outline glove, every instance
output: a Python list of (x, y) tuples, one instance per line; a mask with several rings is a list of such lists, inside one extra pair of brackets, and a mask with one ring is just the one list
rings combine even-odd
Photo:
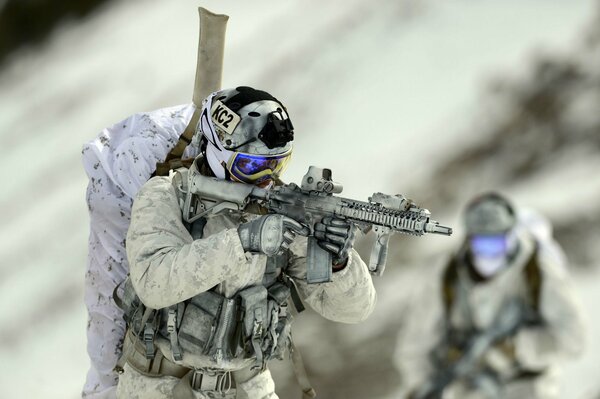
[(354, 245), (356, 227), (354, 224), (340, 218), (328, 217), (324, 217), (321, 221), (315, 224), (315, 230), (314, 235), (317, 240), (318, 245), (322, 248), (332, 253), (334, 266), (340, 266), (346, 264), (350, 251)]
[(245, 251), (260, 253), (264, 253), (268, 256), (273, 256), (286, 249), (293, 240), (297, 234), (307, 236), (310, 232), (309, 228), (302, 225), (293, 219), (282, 215), (273, 214), (265, 215), (246, 223), (241, 224), (238, 228), (238, 232), (242, 246)]

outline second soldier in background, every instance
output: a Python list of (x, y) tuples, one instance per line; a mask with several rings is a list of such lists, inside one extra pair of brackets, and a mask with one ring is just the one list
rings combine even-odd
[(563, 358), (581, 352), (583, 337), (581, 317), (571, 285), (564, 255), (553, 239), (549, 223), (539, 215), (531, 211), (515, 209), (507, 199), (495, 192), (478, 196), (467, 206), (464, 217), (466, 236), (462, 246), (444, 267), (423, 272), (427, 281), (413, 299), (404, 330), (400, 334), (396, 358), (406, 397), (413, 399), (453, 398), (457, 399), (494, 398), (558, 398), (557, 372)]

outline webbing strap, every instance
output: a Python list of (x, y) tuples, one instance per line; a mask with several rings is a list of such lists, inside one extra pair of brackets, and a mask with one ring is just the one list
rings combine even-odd
[(145, 354), (147, 359), (153, 359), (155, 355), (154, 336), (155, 332), (154, 325), (155, 317), (152, 318), (152, 321), (148, 321), (151, 315), (154, 315), (155, 313), (154, 309), (146, 308), (144, 313), (142, 319), (141, 325), (143, 329), (142, 331), (143, 335), (143, 341), (145, 345), (146, 352)]
[(181, 135), (175, 147), (171, 150), (167, 156), (165, 161), (169, 161), (173, 159), (180, 159), (187, 145), (191, 143), (193, 136), (196, 130), (196, 127), (200, 117), (201, 109), (196, 107), (190, 121)]
[(534, 241), (535, 247), (532, 255), (524, 269), (525, 276), (529, 290), (529, 296), (530, 304), (536, 312), (540, 310), (540, 303), (542, 283), (542, 275), (539, 264), (538, 257), (539, 245), (537, 241)]
[(157, 351), (153, 361), (150, 362), (150, 367), (148, 372), (151, 374), (156, 375), (160, 375), (160, 371), (161, 369), (162, 363), (165, 358), (161, 351)]
[(449, 315), (456, 296), (455, 284), (458, 279), (458, 264), (456, 259), (452, 258), (445, 271), (444, 272), (442, 280), (442, 297), (444, 306), (445, 314)]
[(169, 335), (171, 347), (172, 354), (175, 361), (180, 361), (184, 358), (179, 344), (177, 331), (178, 319), (182, 315), (178, 312), (177, 305), (169, 308), (168, 313), (167, 330)]
[(123, 280), (123, 281), (117, 284), (113, 290), (112, 297), (114, 302), (117, 306), (119, 309), (124, 310), (126, 309), (122, 300), (119, 296), (118, 294), (118, 290), (125, 280)]
[(157, 163), (155, 172), (153, 173), (152, 177), (157, 176), (168, 176), (171, 170), (175, 170), (182, 167), (189, 169), (194, 161), (194, 158), (188, 158), (184, 159), (173, 159), (167, 162), (161, 162)]
[(290, 286), (291, 297), (296, 310), (299, 314), (305, 310), (305, 306), (303, 304), (299, 294), (296, 286), (293, 280)]
[(191, 143), (200, 115), (201, 108), (196, 107), (190, 120), (184, 131), (180, 136), (176, 144), (167, 155), (164, 162), (158, 162), (156, 166), (155, 176), (163, 176), (168, 175), (169, 170), (176, 169), (183, 166), (189, 168), (194, 159), (189, 159), (183, 160), (182, 157), (186, 147)]
[(262, 325), (256, 324), (255, 321), (254, 332), (250, 341), (254, 352), (256, 356), (256, 363), (253, 367), (260, 370), (264, 370), (266, 365), (266, 358), (264, 357), (261, 345), (260, 329), (262, 329)]
[(123, 374), (125, 364), (135, 349), (133, 345), (130, 342), (128, 335), (131, 332), (128, 330), (123, 340), (122, 351), (113, 370), (119, 374)]

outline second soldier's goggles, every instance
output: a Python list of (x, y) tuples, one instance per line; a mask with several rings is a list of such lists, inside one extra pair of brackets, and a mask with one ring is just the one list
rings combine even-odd
[(273, 176), (279, 176), (285, 169), (291, 157), (292, 150), (291, 148), (284, 153), (275, 155), (259, 155), (236, 152), (231, 156), (227, 165), (227, 169), (233, 179), (246, 183), (253, 184), (259, 184), (272, 179)]
[(507, 253), (509, 244), (508, 241), (509, 237), (505, 234), (488, 234), (482, 235), (477, 234), (470, 236), (469, 242), (471, 250), (476, 256), (485, 257), (496, 257), (504, 255)]

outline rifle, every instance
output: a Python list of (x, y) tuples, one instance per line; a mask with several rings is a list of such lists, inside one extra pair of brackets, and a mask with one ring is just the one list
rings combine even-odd
[(451, 235), (452, 229), (430, 219), (430, 212), (426, 209), (419, 207), (401, 195), (388, 195), (381, 193), (375, 193), (365, 202), (332, 195), (341, 193), (343, 186), (331, 180), (331, 170), (310, 166), (300, 186), (293, 183), (285, 184), (266, 189), (251, 185), (223, 180), (200, 175), (195, 162), (190, 169), (181, 168), (176, 171), (173, 182), (181, 197), (186, 199), (181, 205), (183, 212), (183, 219), (189, 223), (209, 214), (215, 214), (227, 209), (261, 214), (258, 204), (269, 213), (285, 215), (307, 225), (310, 229), (307, 252), (307, 283), (319, 283), (331, 281), (331, 254), (319, 246), (314, 235), (314, 225), (327, 215), (345, 219), (356, 224), (365, 232), (370, 228), (376, 233), (376, 240), (370, 256), (369, 269), (372, 274), (381, 275), (384, 270), (387, 256), (389, 237), (396, 232), (420, 236), (426, 233)]
[[(440, 399), (444, 391), (453, 381), (474, 378), (480, 373), (482, 360), (485, 355), (492, 346), (502, 340), (515, 334), (519, 327), (531, 319), (531, 313), (520, 300), (510, 300), (500, 310), (490, 328), (470, 338), (463, 349), (463, 355), (453, 363), (442, 365), (442, 369), (427, 383), (411, 395), (411, 399)], [(497, 394), (498, 387), (494, 387), (488, 384), (487, 389)]]

